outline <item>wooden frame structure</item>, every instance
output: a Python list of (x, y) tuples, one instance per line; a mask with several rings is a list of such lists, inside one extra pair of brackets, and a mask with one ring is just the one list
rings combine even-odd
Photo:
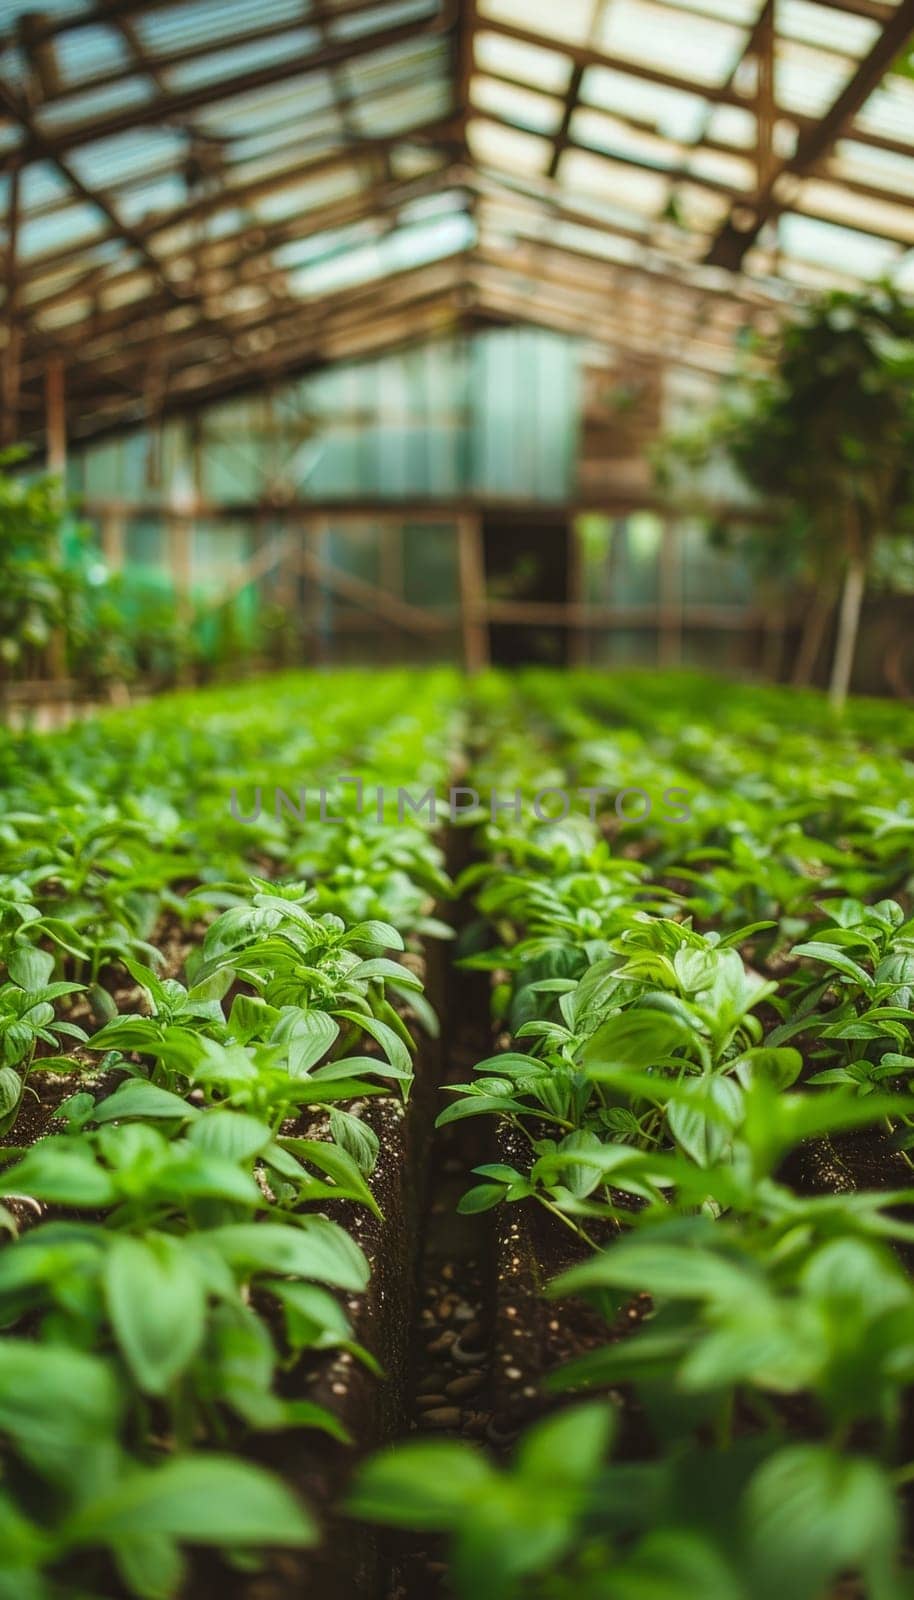
[[(500, 623), (568, 632), (568, 665), (586, 665), (592, 658), (592, 640), (615, 630), (637, 630), (655, 637), (658, 664), (673, 665), (682, 658), (684, 636), (691, 630), (769, 634), (773, 620), (762, 606), (684, 602), (674, 519), (657, 503), (662, 532), (657, 599), (643, 604), (594, 603), (585, 597), (583, 581), (586, 561), (578, 519), (594, 510), (592, 503), (546, 510), (546, 517), (568, 525), (569, 600), (556, 603), (495, 598), (488, 592), (483, 541), (484, 514), (492, 502), (416, 502), (380, 511), (376, 502), (336, 501), (321, 505), (303, 501), (283, 509), (284, 530), (257, 540), (252, 554), (211, 597), (213, 611), (230, 602), (251, 585), (261, 586), (301, 621), (313, 659), (325, 659), (315, 623), (314, 606), (321, 597), (345, 603), (348, 613), (333, 617), (333, 636), (355, 632), (373, 640), (372, 650), (383, 655), (387, 643), (411, 638), (434, 651), (436, 643), (456, 654), (470, 673), (484, 669), (491, 661), (491, 628)], [(404, 596), (403, 528), (410, 523), (437, 524), (453, 532), (457, 581), (452, 603), (420, 606)], [(166, 565), (179, 597), (190, 591), (190, 550), (193, 526), (201, 514), (257, 527), (262, 513), (253, 506), (201, 507), (168, 514)], [(322, 551), (323, 536), (332, 525), (345, 536), (347, 524), (367, 519), (376, 525), (381, 555), (381, 579), (373, 583), (332, 562)], [(156, 514), (154, 510), (115, 502), (89, 502), (84, 509), (100, 527), (102, 548), (113, 570), (124, 564), (126, 518)], [(306, 615), (292, 600), (299, 579), (306, 580), (311, 604)], [(620, 501), (612, 510), (619, 516), (644, 506)], [(515, 503), (502, 509), (503, 514), (523, 519), (525, 511)], [(751, 522), (753, 514), (734, 506), (734, 515)], [(527, 508), (543, 520), (542, 505)]]
[(0, 38), (0, 182), (3, 192), (0, 433), (5, 441), (55, 434), (50, 456), (59, 464), (64, 427), (74, 442), (187, 408), (296, 371), (477, 322), (526, 321), (581, 334), (643, 359), (726, 372), (739, 331), (767, 324), (809, 287), (889, 274), (914, 287), (914, 83), (900, 60), (914, 30), (914, 0), (408, 0), (266, 0), (256, 10), (234, 1), (180, 0), (77, 0), (47, 14), (17, 6)]

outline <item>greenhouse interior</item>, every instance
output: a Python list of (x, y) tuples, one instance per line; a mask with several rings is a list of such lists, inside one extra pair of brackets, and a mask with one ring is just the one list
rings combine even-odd
[(0, 2), (0, 1600), (914, 1600), (914, 0), (93, 0)]

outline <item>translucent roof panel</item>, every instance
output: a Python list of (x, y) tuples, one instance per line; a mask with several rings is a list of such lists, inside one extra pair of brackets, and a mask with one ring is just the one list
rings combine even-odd
[(185, 404), (258, 379), (260, 359), (287, 369), (416, 335), (422, 327), (477, 314), (529, 320), (723, 370), (734, 328), (789, 308), (811, 290), (891, 276), (914, 293), (914, 72), (914, 0), (474, 0), (40, 0), (0, 0), (0, 202), (5, 206), (3, 287), (22, 326), (20, 386), (24, 415), (40, 418), (47, 355), (62, 356), (76, 434), (116, 426), (125, 406)]
[(601, 47), (634, 62), (642, 61), (663, 71), (674, 71), (691, 80), (698, 87), (723, 83), (738, 60), (746, 41), (746, 28), (711, 19), (677, 7), (650, 4), (647, 0), (614, 0), (604, 11), (604, 20), (598, 31), (596, 43)]

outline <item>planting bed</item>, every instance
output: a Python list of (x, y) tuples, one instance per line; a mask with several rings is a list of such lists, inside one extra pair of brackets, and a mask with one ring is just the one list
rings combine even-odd
[[(476, 679), (394, 672), (287, 678), (163, 700), (55, 735), (5, 737), (0, 843), (0, 1200), (0, 1596), (26, 1600), (229, 1595), (241, 1600), (443, 1595), (748, 1600), (911, 1593), (914, 1369), (914, 1096), (912, 718), (890, 707), (859, 705), (830, 722), (818, 698), (669, 677), (526, 674)], [(397, 805), (397, 787), (443, 794), (456, 782), (481, 798), (452, 817)]]

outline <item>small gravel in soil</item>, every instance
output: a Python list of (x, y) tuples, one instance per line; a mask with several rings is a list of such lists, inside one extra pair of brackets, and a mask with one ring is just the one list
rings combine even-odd
[(420, 1418), (420, 1425), (424, 1427), (452, 1430), (460, 1427), (461, 1421), (461, 1412), (459, 1407), (444, 1406), (424, 1412)]

